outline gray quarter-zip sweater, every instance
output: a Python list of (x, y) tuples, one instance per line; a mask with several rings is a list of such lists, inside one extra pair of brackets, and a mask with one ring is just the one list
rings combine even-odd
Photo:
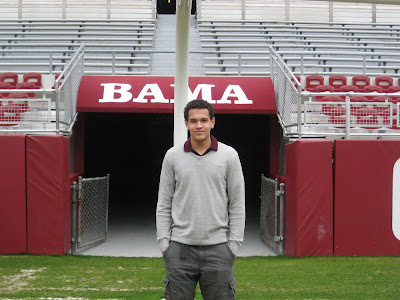
[(157, 238), (162, 253), (166, 250), (171, 240), (188, 245), (212, 245), (227, 242), (232, 252), (236, 254), (243, 240), (245, 223), (245, 191), (243, 174), (238, 154), (233, 148), (222, 143), (218, 142), (218, 151), (211, 151), (202, 157), (191, 152), (185, 152), (183, 145), (176, 146), (168, 150), (164, 158), (160, 179), (157, 209), (156, 212)]

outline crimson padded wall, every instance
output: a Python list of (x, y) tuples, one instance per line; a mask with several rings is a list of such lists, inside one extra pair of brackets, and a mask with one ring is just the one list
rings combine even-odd
[(25, 135), (1, 135), (0, 138), (0, 254), (6, 254), (25, 253), (27, 248), (26, 225), (26, 199), (25, 176)]
[(286, 190), (285, 213), (285, 246), (286, 254), (290, 256), (328, 256), (333, 255), (333, 188), (332, 141), (297, 141), (293, 143), (286, 145)]
[[(400, 255), (400, 240), (396, 238), (392, 230), (393, 202), (393, 176), (394, 165), (400, 157), (400, 141), (336, 141), (335, 162), (335, 255)], [(399, 217), (400, 212), (396, 212)]]
[(42, 254), (63, 255), (70, 250), (71, 236), (71, 212), (70, 195), (69, 172), (69, 139), (62, 136), (27, 136), (26, 141), (27, 199), (27, 222), (28, 244), (28, 253), (33, 254)]

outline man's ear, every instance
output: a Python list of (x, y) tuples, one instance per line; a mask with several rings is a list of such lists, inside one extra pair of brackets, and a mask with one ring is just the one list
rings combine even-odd
[(212, 130), (214, 128), (215, 124), (215, 118), (214, 116), (211, 120), (212, 125), (211, 128)]
[(184, 120), (186, 128), (188, 129), (188, 121), (186, 119)]

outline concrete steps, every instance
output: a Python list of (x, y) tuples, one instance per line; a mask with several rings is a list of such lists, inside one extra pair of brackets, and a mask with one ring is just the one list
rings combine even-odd
[[(175, 66), (176, 20), (176, 15), (158, 15), (157, 20), (155, 34), (154, 33), (153, 49), (159, 51), (167, 51), (164, 53), (152, 53), (150, 67), (151, 68), (150, 75), (175, 76)], [(189, 57), (189, 76), (200, 76), (204, 75), (204, 68), (203, 55), (200, 53), (192, 53)], [(201, 46), (200, 37), (197, 26), (197, 22), (195, 16), (191, 16), (190, 25), (190, 32), (189, 47), (190, 51), (201, 51)]]

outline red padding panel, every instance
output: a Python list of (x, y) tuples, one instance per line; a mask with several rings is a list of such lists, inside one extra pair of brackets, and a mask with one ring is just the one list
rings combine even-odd
[(25, 253), (27, 249), (26, 228), (26, 196), (25, 173), (25, 135), (0, 135), (0, 213), (0, 254), (6, 254)]
[(286, 254), (290, 256), (328, 256), (333, 255), (333, 198), (332, 141), (296, 141), (295, 143), (286, 145), (286, 190), (285, 213), (285, 246)]
[(27, 216), (28, 232), (28, 252), (31, 254), (40, 254), (63, 255), (70, 250), (71, 238), (71, 211), (70, 196), (69, 173), (69, 139), (62, 136), (27, 136), (26, 142), (27, 154), (27, 204), (28, 212)]
[[(400, 141), (337, 141), (335, 155), (335, 255), (400, 255), (400, 240), (395, 237), (392, 227), (393, 211), (393, 188), (395, 184), (400, 185), (400, 182), (393, 183), (394, 164), (400, 159)], [(396, 217), (400, 217), (399, 210)]]

